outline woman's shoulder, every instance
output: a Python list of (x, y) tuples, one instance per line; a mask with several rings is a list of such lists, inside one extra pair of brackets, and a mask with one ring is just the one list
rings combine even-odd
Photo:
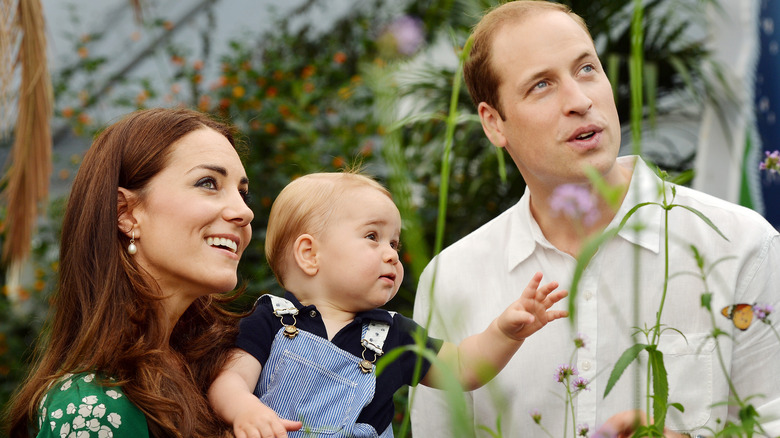
[(145, 416), (126, 396), (120, 386), (103, 385), (99, 378), (93, 372), (73, 375), (67, 375), (52, 386), (45, 395), (40, 405), (38, 418), (40, 431), (37, 437), (73, 437), (77, 438), (89, 436), (94, 437), (148, 437), (148, 429)]

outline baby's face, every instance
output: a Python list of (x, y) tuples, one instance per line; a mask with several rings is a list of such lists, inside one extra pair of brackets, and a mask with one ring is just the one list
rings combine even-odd
[(328, 225), (317, 239), (320, 270), (317, 275), (322, 275), (328, 300), (339, 304), (347, 310), (355, 312), (364, 311), (382, 306), (395, 296), (403, 279), (403, 267), (399, 260), (399, 248), (401, 224), (400, 213), (390, 198), (374, 188), (361, 186), (348, 189), (334, 207), (334, 212), (328, 221)]

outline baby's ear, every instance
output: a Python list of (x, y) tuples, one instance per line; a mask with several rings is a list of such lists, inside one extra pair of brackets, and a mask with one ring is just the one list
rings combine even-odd
[(319, 269), (317, 254), (317, 243), (315, 238), (308, 234), (303, 234), (298, 237), (294, 243), (293, 252), (296, 263), (301, 270), (308, 276), (313, 276), (317, 274)]

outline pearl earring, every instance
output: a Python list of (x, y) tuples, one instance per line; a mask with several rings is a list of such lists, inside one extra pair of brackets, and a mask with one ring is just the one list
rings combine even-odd
[(129, 245), (127, 249), (129, 254), (133, 255), (137, 253), (137, 248), (135, 244), (134, 235), (134, 231), (132, 231), (131, 236), (131, 240)]

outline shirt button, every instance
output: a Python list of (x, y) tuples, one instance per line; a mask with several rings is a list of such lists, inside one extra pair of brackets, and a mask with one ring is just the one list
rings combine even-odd
[(592, 365), (590, 361), (585, 360), (582, 364), (582, 369), (585, 371), (591, 370), (590, 369)]
[(312, 310), (309, 312), (309, 316), (313, 318), (314, 318), (318, 315), (317, 314), (316, 310)]
[(586, 301), (590, 301), (593, 297), (593, 293), (590, 291), (586, 291), (584, 295)]

